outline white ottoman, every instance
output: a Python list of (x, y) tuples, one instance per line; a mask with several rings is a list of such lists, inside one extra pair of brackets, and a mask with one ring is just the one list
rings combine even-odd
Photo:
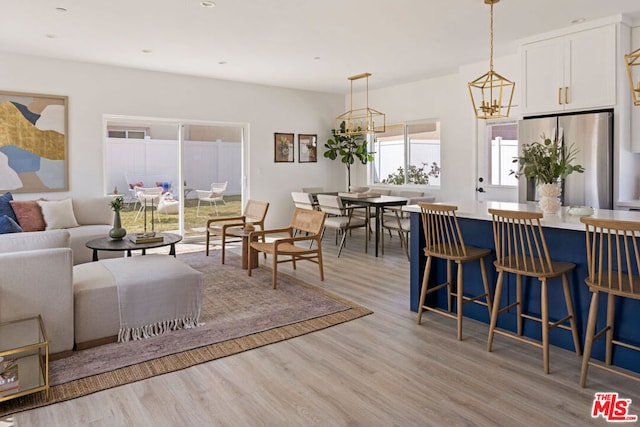
[(111, 342), (145, 338), (173, 330), (197, 326), (202, 303), (204, 288), (203, 274), (171, 256), (155, 254), (151, 255), (109, 259), (73, 266), (74, 310), (75, 340), (77, 350)]

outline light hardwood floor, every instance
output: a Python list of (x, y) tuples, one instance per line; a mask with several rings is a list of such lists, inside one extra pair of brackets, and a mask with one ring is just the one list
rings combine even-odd
[[(331, 235), (324, 239), (325, 281), (320, 283), (315, 264), (301, 262), (293, 275), (373, 309), (373, 315), (300, 337), (140, 382), (0, 419), (0, 426), (202, 426), (211, 425), (234, 426), (360, 426), (417, 426), (496, 425), (531, 426), (606, 425), (602, 418), (594, 420), (590, 415), (594, 392), (616, 391), (624, 398), (632, 398), (631, 413), (640, 415), (640, 384), (594, 369), (590, 370), (587, 388), (579, 388), (580, 359), (574, 353), (556, 348), (551, 349), (551, 375), (542, 373), (542, 351), (500, 336), (496, 337), (492, 354), (486, 351), (487, 325), (465, 319), (462, 342), (456, 341), (456, 321), (426, 312), (422, 325), (416, 325), (416, 314), (409, 310), (409, 264), (398, 244), (398, 237), (386, 242), (384, 257), (375, 258), (372, 253), (364, 254), (360, 232), (354, 232), (340, 258)], [(205, 249), (202, 245), (182, 245), (179, 250)], [(281, 270), (291, 272), (288, 264)]]

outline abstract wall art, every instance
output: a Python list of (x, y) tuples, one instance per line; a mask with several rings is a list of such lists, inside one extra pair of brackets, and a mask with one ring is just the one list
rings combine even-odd
[(0, 91), (0, 191), (9, 191), (17, 193), (26, 193), (64, 191), (69, 190), (68, 175), (68, 97), (62, 96), (21, 93)]

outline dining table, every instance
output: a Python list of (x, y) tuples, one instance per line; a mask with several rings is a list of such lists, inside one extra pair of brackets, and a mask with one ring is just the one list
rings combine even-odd
[(375, 256), (379, 257), (379, 247), (380, 237), (382, 230), (383, 214), (383, 210), (385, 207), (406, 205), (409, 199), (405, 197), (381, 195), (380, 196), (364, 197), (356, 195), (347, 195), (341, 192), (339, 196), (344, 203), (363, 206), (367, 208), (369, 212), (371, 207), (375, 208), (375, 225), (374, 229), (375, 241)]

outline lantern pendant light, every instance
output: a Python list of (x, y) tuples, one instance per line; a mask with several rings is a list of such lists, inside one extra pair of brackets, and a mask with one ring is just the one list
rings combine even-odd
[(468, 84), (468, 86), (475, 115), (479, 119), (486, 119), (503, 118), (509, 116), (515, 84), (494, 71), (493, 66), (493, 5), (501, 0), (484, 0), (484, 3), (490, 5), (490, 70), (486, 73)]
[(640, 106), (640, 48), (631, 53), (624, 56), (632, 95), (633, 104), (636, 106)]
[[(352, 135), (371, 134), (377, 132), (385, 132), (386, 124), (386, 118), (385, 114), (377, 110), (370, 108), (368, 101), (369, 95), (368, 80), (371, 75), (370, 73), (362, 73), (347, 78), (351, 81), (350, 92), (350, 109), (346, 112), (336, 117), (336, 133), (343, 135)], [(353, 109), (353, 82), (364, 78), (366, 82), (365, 103), (365, 108)]]

